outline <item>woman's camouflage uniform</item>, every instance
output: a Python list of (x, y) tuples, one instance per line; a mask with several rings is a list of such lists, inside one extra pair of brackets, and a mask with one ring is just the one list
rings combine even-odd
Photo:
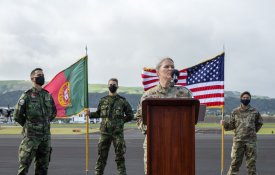
[(56, 110), (53, 99), (49, 93), (45, 90), (38, 91), (37, 89), (33, 88), (24, 93), (20, 98), (16, 105), (14, 113), (14, 117), (15, 121), (19, 123), (23, 128), (23, 139), (19, 147), (19, 166), (18, 175), (26, 175), (33, 159), (35, 158), (35, 174), (43, 175), (47, 174), (51, 151), (51, 143), (50, 122), (55, 118), (56, 114)]
[(126, 147), (124, 137), (124, 123), (133, 119), (133, 112), (131, 107), (125, 98), (118, 95), (111, 96), (107, 96), (103, 97), (100, 101), (96, 112), (90, 114), (90, 118), (103, 118), (100, 126), (100, 130), (101, 134), (98, 145), (98, 157), (95, 168), (96, 172), (95, 175), (103, 175), (104, 170), (108, 156), (109, 149), (112, 141), (114, 146), (116, 157), (117, 168), (120, 175), (126, 175), (125, 159), (124, 155), (126, 151)]
[(246, 164), (248, 172), (248, 175), (256, 175), (256, 159), (257, 155), (256, 144), (257, 138), (256, 133), (259, 131), (263, 124), (263, 120), (259, 112), (254, 108), (249, 105), (247, 109), (242, 108), (241, 106), (233, 110), (230, 119), (224, 123), (224, 128), (226, 131), (230, 130), (234, 130), (234, 135), (231, 156), (232, 160), (230, 168), (227, 175), (234, 175), (238, 174), (240, 166), (241, 166), (244, 154), (246, 158)]
[[(142, 101), (143, 101), (147, 98), (190, 98), (192, 97), (192, 93), (186, 88), (181, 86), (175, 86), (167, 88), (163, 88), (159, 83), (157, 86), (145, 92), (141, 98), (139, 105), (138, 105), (136, 117), (137, 117), (137, 124), (139, 129), (145, 134), (146, 134), (147, 126), (143, 124), (142, 117)], [(147, 173), (147, 136), (145, 136), (144, 145), (143, 143), (144, 151), (144, 169), (146, 175)]]

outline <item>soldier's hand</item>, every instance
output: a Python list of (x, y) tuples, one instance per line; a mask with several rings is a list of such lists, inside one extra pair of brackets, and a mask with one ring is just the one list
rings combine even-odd
[(225, 120), (224, 122), (224, 120), (220, 120), (220, 125), (224, 125)]
[(90, 110), (89, 109), (85, 109), (85, 115), (89, 115), (88, 116), (90, 115)]

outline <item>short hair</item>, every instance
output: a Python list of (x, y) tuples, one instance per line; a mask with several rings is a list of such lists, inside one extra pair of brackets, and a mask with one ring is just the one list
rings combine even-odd
[(250, 92), (246, 91), (245, 91), (241, 93), (240, 98), (242, 98), (246, 93), (251, 99), (251, 96)]
[(35, 68), (35, 69), (31, 71), (30, 76), (31, 77), (36, 73), (34, 72), (38, 70), (39, 71), (43, 71), (43, 69), (41, 68)]
[(165, 57), (167, 58), (164, 58), (161, 60), (160, 61), (156, 66), (156, 70), (159, 70), (163, 62), (168, 60), (169, 61), (173, 62), (174, 64), (174, 61), (169, 57)]
[(115, 81), (117, 84), (118, 86), (118, 79), (116, 78), (110, 78), (108, 82), (108, 85), (110, 81)]

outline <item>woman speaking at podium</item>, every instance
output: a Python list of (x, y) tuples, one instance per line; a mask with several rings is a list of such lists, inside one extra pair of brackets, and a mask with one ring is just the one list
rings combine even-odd
[(177, 77), (179, 76), (179, 72), (174, 68), (174, 61), (170, 58), (164, 58), (157, 64), (156, 69), (157, 76), (159, 77), (159, 84), (145, 92), (141, 98), (139, 104), (137, 108), (137, 113), (136, 115), (138, 128), (143, 132), (141, 133), (145, 134), (145, 138), (143, 146), (144, 150), (144, 171), (146, 175), (147, 173), (147, 135), (146, 137), (147, 126), (143, 123), (142, 118), (142, 102), (147, 98), (192, 98), (192, 93), (186, 88), (182, 86), (174, 86), (177, 82)]

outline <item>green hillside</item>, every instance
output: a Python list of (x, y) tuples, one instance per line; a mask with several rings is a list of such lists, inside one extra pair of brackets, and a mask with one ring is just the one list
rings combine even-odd
[(0, 94), (4, 94), (8, 92), (17, 91), (22, 91), (22, 90), (24, 91), (30, 88), (31, 86), (31, 81), (17, 80), (9, 80), (7, 81), (0, 81)]
[[(0, 106), (14, 106), (18, 99), (24, 91), (31, 87), (31, 81), (14, 80), (12, 81), (0, 81)], [(275, 114), (275, 99), (264, 96), (257, 96), (253, 95), (253, 98), (251, 104), (258, 109), (261, 113), (268, 114)], [(89, 84), (89, 107), (97, 107), (98, 102), (102, 97), (107, 95), (108, 91), (107, 85), (103, 84)], [(118, 91), (120, 95), (124, 96), (129, 102), (134, 109), (139, 102), (140, 98), (143, 93), (143, 87), (129, 87), (121, 86)], [(240, 92), (234, 91), (225, 91), (225, 112), (228, 113), (234, 108), (240, 104), (239, 96), (240, 98)]]
[[(24, 91), (30, 88), (31, 86), (31, 81), (21, 80), (13, 80), (1, 81), (0, 79), (0, 95), (8, 92), (19, 91)], [(106, 84), (90, 84), (89, 83), (88, 88), (89, 93), (104, 93), (108, 92), (108, 89)], [(143, 88), (141, 87), (132, 87), (120, 86), (118, 90), (120, 92), (118, 93), (131, 94), (143, 94)], [(225, 97), (229, 98), (230, 97), (235, 98), (239, 98), (240, 94), (240, 92), (236, 91), (225, 91)], [(253, 99), (272, 99), (266, 96), (253, 95)]]
[[(134, 94), (142, 94), (143, 92), (143, 88), (141, 87), (131, 87), (119, 86), (119, 90), (118, 88), (119, 93)], [(108, 92), (108, 88), (107, 85), (99, 84), (89, 84), (88, 90), (89, 88), (89, 93), (101, 93)]]
[[(17, 91), (24, 91), (30, 88), (31, 86), (31, 81), (19, 80), (9, 80), (7, 81), (0, 81), (0, 94), (4, 94), (8, 92)], [(90, 94), (91, 93), (101, 93), (108, 92), (108, 90), (107, 85), (101, 84), (89, 84), (88, 89)], [(135, 94), (142, 94), (143, 92), (143, 88), (141, 87), (127, 87), (121, 86), (119, 87), (119, 91), (120, 93)]]

